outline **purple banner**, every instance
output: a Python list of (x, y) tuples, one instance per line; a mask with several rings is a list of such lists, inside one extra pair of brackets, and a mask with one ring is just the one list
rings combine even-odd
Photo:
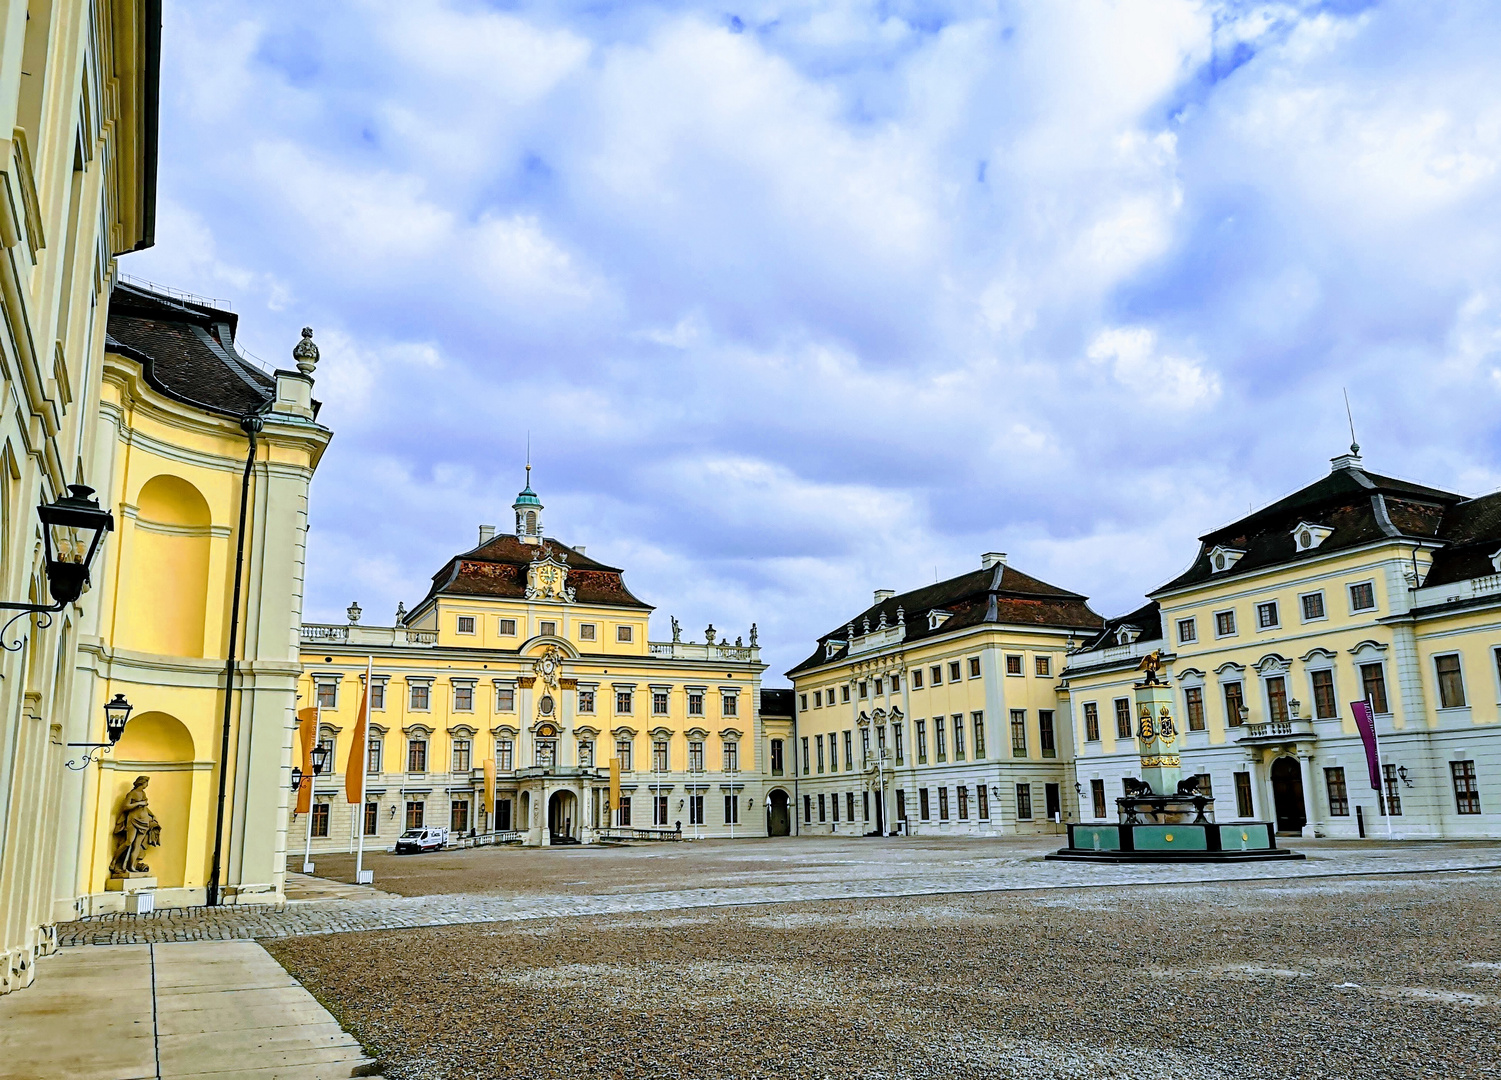
[(1374, 718), (1369, 702), (1363, 700), (1350, 703), (1355, 722), (1363, 743), (1368, 764), (1370, 782), (1372, 790), (1382, 791)]

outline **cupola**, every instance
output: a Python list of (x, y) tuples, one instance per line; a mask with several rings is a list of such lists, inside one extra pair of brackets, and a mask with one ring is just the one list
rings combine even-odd
[(513, 505), (516, 515), (516, 536), (524, 543), (536, 544), (541, 542), (542, 534), (542, 515), (543, 505), (540, 499), (530, 486), (530, 462), (526, 466), (526, 485), (518, 495)]

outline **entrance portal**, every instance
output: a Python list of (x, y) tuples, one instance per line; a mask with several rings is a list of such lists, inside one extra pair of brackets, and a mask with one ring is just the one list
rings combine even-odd
[(1270, 770), (1272, 782), (1277, 832), (1282, 833), (1292, 833), (1299, 834), (1307, 823), (1301, 772), (1298, 762), (1291, 757), (1281, 757), (1274, 762)]
[(554, 845), (558, 844), (577, 843), (578, 817), (577, 812), (578, 802), (571, 791), (557, 791), (548, 800), (548, 820), (549, 842)]
[(768, 812), (768, 835), (773, 837), (790, 835), (790, 815), (789, 796), (784, 790), (776, 789), (770, 793)]

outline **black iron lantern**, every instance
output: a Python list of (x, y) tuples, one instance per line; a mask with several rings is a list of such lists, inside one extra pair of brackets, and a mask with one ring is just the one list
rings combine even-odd
[(310, 755), (314, 776), (322, 775), (331, 752), (326, 745), (320, 742), (312, 749)]
[(133, 708), (122, 693), (116, 693), (111, 701), (103, 706), (105, 716), (106, 732), (111, 745), (117, 744), (120, 739)]
[(291, 778), (292, 782), (291, 789), (294, 793), (300, 791), (303, 783), (304, 775), (300, 767), (293, 767), (291, 774)]
[(43, 525), (47, 579), (52, 597), (58, 609), (77, 600), (89, 582), (89, 569), (106, 533), (114, 529), (113, 514), (101, 508), (92, 488), (78, 484), (69, 486), (70, 494), (60, 497), (56, 502), (38, 507), (38, 516)]

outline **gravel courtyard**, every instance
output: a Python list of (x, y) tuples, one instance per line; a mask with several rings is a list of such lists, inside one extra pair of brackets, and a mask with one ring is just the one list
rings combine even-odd
[[(392, 1080), (474, 1077), (1328, 1077), (1501, 1076), (1501, 872), (1476, 869), (1427, 874), (1097, 887), (740, 905), (279, 938), (265, 944), (381, 1061)], [(698, 885), (723, 885), (754, 852), (712, 857), (682, 867)], [(376, 878), (389, 891), (454, 891), (453, 869), (412, 859), (411, 875), (433, 875), (426, 885)], [(531, 861), (551, 890), (567, 884), (551, 875), (582, 860)], [(597, 894), (602, 882), (585, 877), (569, 879)]]

